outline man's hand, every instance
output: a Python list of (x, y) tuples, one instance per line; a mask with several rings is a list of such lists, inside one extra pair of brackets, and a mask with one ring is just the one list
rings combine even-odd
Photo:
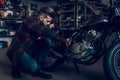
[(66, 41), (66, 46), (69, 47), (71, 43), (71, 39), (69, 38), (67, 38)]
[(51, 28), (54, 28), (54, 24), (50, 24), (49, 27), (49, 28), (53, 29)]

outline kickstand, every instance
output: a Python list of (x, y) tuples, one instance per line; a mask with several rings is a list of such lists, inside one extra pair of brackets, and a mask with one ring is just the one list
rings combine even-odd
[(77, 63), (73, 63), (76, 69), (78, 74), (80, 74), (80, 73)]

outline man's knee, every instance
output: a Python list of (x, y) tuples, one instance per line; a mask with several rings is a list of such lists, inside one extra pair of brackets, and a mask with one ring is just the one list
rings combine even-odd
[(20, 67), (21, 65), (21, 70), (27, 73), (31, 73), (35, 71), (36, 70), (38, 66), (37, 62), (26, 53), (23, 53), (21, 56), (20, 60), (19, 61)]

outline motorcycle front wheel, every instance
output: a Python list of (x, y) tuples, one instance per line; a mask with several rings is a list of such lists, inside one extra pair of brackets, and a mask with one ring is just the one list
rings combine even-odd
[(110, 47), (104, 57), (103, 64), (104, 69), (105, 73), (106, 77), (107, 75), (108, 80), (120, 80), (120, 41), (118, 42), (117, 42), (110, 46)]

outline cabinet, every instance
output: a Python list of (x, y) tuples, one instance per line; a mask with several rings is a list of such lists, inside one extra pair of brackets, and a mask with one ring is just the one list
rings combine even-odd
[(91, 19), (96, 16), (98, 17), (99, 15), (103, 15), (102, 11), (103, 13), (102, 9), (106, 9), (107, 7), (107, 6), (100, 2), (100, 0), (99, 1), (98, 3), (98, 0), (88, 1), (90, 0), (57, 0), (58, 8), (59, 8), (58, 13), (59, 17), (58, 20), (59, 24), (59, 28), (65, 28), (70, 29), (68, 28), (72, 29), (70, 28), (74, 29), (78, 29), (83, 25), (87, 24), (90, 20)]
[[(18, 29), (18, 27), (22, 22), (23, 18), (27, 17), (26, 16), (26, 12), (27, 12), (26, 8), (20, 7), (18, 6), (13, 8), (11, 5), (12, 4), (7, 4), (7, 1), (4, 5), (0, 6), (0, 48), (8, 47), (10, 45), (14, 35), (15, 34), (17, 29)], [(8, 1), (10, 0), (5, 0)]]
[(13, 37), (15, 33), (18, 28), (18, 27), (22, 22), (23, 18), (27, 17), (26, 16), (26, 13), (25, 15), (26, 11), (26, 7), (25, 9), (24, 6), (19, 7), (18, 5), (16, 8), (11, 6), (11, 4), (7, 4), (7, 1), (6, 4), (4, 7), (0, 7), (0, 38), (5, 37)]

